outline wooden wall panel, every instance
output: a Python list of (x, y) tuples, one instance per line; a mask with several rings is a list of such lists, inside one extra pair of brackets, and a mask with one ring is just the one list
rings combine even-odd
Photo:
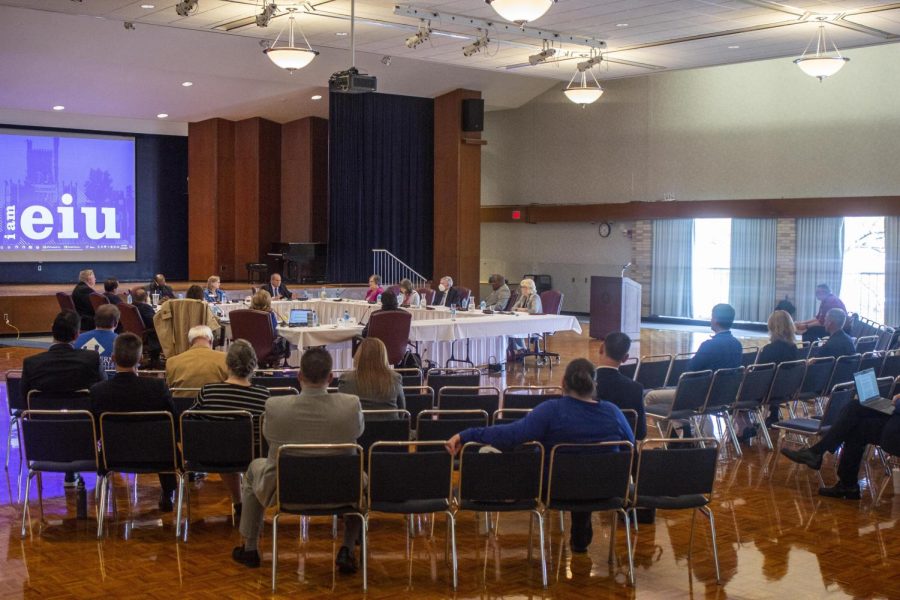
[(210, 274), (220, 273), (223, 278), (230, 279), (233, 275), (232, 261), (234, 210), (234, 123), (223, 119), (210, 119), (189, 125), (188, 155), (189, 171), (188, 245), (189, 255), (189, 277), (193, 279), (206, 279)]
[(259, 156), (258, 171), (259, 175), (258, 184), (259, 205), (258, 235), (256, 253), (253, 260), (258, 261), (264, 258), (270, 247), (271, 243), (280, 241), (281, 187), (281, 125), (271, 121), (260, 119), (259, 126)]
[(324, 118), (309, 117), (282, 125), (281, 178), (281, 240), (287, 242), (327, 242), (328, 182), (328, 122)]

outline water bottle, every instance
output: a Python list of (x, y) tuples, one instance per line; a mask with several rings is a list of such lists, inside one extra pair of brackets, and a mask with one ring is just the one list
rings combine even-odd
[(482, 300), (480, 304), (480, 309), (482, 312), (486, 310), (486, 301), (484, 300)]
[(323, 287), (320, 292), (320, 299), (323, 300), (327, 299), (327, 293), (325, 288)]
[(318, 327), (319, 325), (319, 321), (317, 313), (314, 309), (312, 312), (313, 321), (313, 325), (314, 327)]
[(376, 298), (376, 302), (380, 304), (382, 300), (382, 295), (383, 294), (379, 293)]
[(127, 302), (128, 304), (132, 304), (133, 303), (132, 294), (129, 292), (127, 295)]
[(450, 311), (450, 315), (451, 321), (456, 321), (456, 310), (455, 305), (451, 307)]
[(350, 315), (349, 311), (345, 309), (344, 314), (343, 312), (343, 317), (344, 327), (348, 327), (350, 323)]
[(76, 489), (76, 518), (80, 520), (87, 519), (87, 500), (84, 480), (79, 477)]

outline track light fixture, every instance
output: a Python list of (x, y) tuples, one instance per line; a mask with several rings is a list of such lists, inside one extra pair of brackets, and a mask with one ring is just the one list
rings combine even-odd
[(262, 12), (255, 17), (257, 27), (267, 27), (277, 11), (276, 3), (272, 2), (270, 3), (264, 4)]
[(530, 65), (534, 66), (547, 61), (555, 56), (558, 51), (554, 48), (548, 47), (545, 41), (544, 46), (542, 51), (536, 54), (532, 55), (528, 58)]
[(186, 17), (196, 13), (199, 8), (199, 0), (182, 0), (176, 4), (175, 9), (177, 14), (182, 17)]
[(408, 48), (413, 49), (420, 45), (429, 39), (432, 32), (429, 21), (427, 24), (424, 20), (420, 21), (420, 22), (418, 31), (412, 36), (406, 39), (405, 44)]
[(490, 42), (487, 31), (481, 31), (480, 29), (479, 37), (473, 42), (463, 47), (463, 56), (469, 57), (481, 51), (482, 49), (487, 47)]

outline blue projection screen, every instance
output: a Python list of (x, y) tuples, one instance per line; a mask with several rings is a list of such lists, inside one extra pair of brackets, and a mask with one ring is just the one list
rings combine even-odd
[(135, 138), (88, 134), (0, 129), (0, 217), (3, 221), (0, 243), (0, 262), (77, 262), (98, 261), (127, 262), (135, 260)]

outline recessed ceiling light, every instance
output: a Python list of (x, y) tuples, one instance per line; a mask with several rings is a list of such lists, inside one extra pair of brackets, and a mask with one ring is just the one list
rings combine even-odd
[(181, 84), (184, 87), (189, 87), (193, 86), (193, 82), (189, 81), (186, 81)]
[(630, 26), (626, 23), (618, 23), (617, 22), (616, 27), (627, 27)]
[(158, 115), (157, 113), (157, 118), (164, 119), (168, 117), (169, 115), (166, 113), (159, 113)]
[(738, 49), (741, 47), (738, 45), (731, 45), (727, 47), (729, 48), (727, 49)]
[(55, 111), (61, 111), (65, 109), (66, 108), (62, 105), (56, 105), (51, 108)]
[(336, 34), (335, 35), (339, 37), (344, 37), (348, 35), (348, 33), (346, 32), (336, 32)]
[(142, 4), (139, 6), (143, 9), (151, 9), (155, 8), (155, 5), (153, 4)]
[(317, 94), (312, 96), (311, 95), (311, 99), (315, 101), (321, 100), (322, 99), (322, 95)]

